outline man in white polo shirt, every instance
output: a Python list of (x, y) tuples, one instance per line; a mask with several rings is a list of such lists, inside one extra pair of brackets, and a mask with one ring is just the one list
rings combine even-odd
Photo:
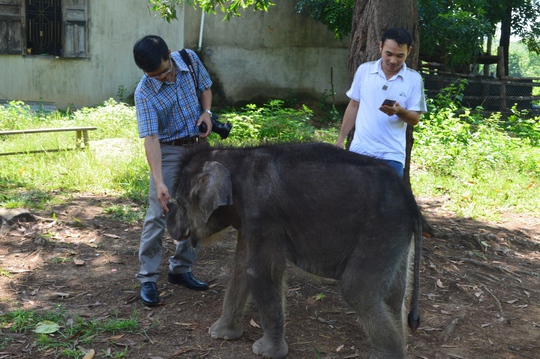
[(378, 61), (368, 62), (361, 65), (356, 72), (351, 87), (347, 93), (350, 100), (344, 115), (340, 132), (336, 144), (340, 148), (344, 148), (344, 141), (350, 131), (355, 127), (354, 137), (350, 147), (351, 151), (379, 158), (389, 165), (402, 177), (405, 163), (406, 132), (407, 124), (414, 126), (419, 122), (421, 114), (427, 111), (422, 78), (419, 73), (406, 67), (405, 61), (412, 50), (412, 37), (407, 30), (400, 28), (391, 28), (384, 33), (379, 44), (381, 57)]

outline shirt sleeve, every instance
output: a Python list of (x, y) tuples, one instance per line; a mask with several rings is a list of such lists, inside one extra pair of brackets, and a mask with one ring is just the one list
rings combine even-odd
[(355, 73), (350, 89), (346, 92), (346, 94), (349, 98), (358, 102), (360, 102), (361, 96), (361, 88), (360, 83), (361, 85), (362, 70), (362, 66), (360, 66)]
[(417, 111), (423, 113), (427, 112), (427, 107), (426, 103), (424, 87), (422, 78), (419, 74), (415, 72), (414, 75), (414, 83), (411, 88), (410, 106), (406, 109), (413, 111)]
[(153, 107), (150, 101), (137, 90), (134, 97), (135, 102), (135, 106), (137, 122), (138, 126), (139, 137), (142, 138), (150, 136), (158, 135), (158, 120), (156, 112)]

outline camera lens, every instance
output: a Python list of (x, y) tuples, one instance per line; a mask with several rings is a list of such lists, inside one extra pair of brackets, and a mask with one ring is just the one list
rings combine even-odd
[(226, 139), (228, 136), (232, 127), (232, 124), (228, 123), (225, 124), (217, 120), (212, 119), (213, 132), (219, 134), (222, 139)]
[[(213, 118), (211, 119), (212, 123), (212, 132), (214, 132), (218, 134), (222, 139), (226, 139), (228, 137), (232, 127), (232, 124), (228, 122), (226, 123), (225, 124)], [(198, 129), (200, 134), (206, 133), (207, 129), (207, 125), (203, 122), (199, 125)]]

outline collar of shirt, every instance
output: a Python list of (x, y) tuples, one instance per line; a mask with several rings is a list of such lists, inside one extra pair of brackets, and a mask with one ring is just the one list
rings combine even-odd
[[(386, 79), (382, 69), (382, 58), (372, 63), (372, 67), (370, 73), (375, 74), (380, 74)], [(390, 79), (387, 81), (392, 81), (396, 79), (396, 77), (400, 76), (404, 81), (406, 76), (407, 70), (407, 66), (405, 62), (404, 62), (402, 67), (399, 72)]]

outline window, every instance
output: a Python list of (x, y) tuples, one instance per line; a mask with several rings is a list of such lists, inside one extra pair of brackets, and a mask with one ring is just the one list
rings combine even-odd
[(88, 6), (89, 0), (3, 0), (0, 4), (0, 54), (50, 55), (68, 57), (88, 57)]
[(61, 29), (62, 21), (60, 0), (41, 1), (33, 0), (26, 0), (26, 44), (27, 54), (44, 55), (62, 56), (61, 39)]

